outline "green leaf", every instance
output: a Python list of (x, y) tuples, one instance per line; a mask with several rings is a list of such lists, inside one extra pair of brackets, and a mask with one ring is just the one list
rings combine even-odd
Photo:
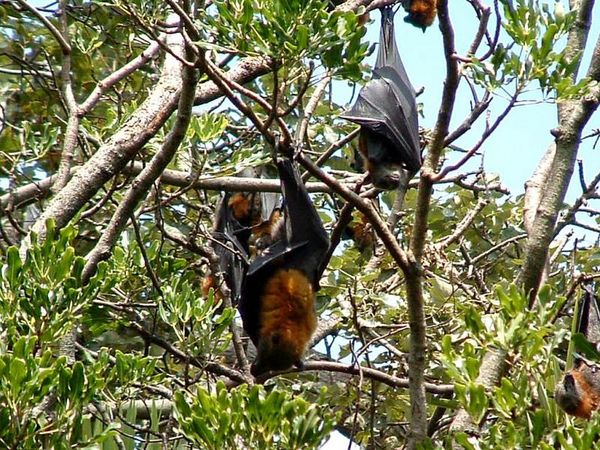
[(572, 340), (575, 346), (575, 350), (579, 353), (583, 354), (586, 358), (595, 361), (600, 361), (600, 354), (594, 345), (587, 340), (585, 336), (581, 333), (576, 333), (572, 336)]
[(76, 361), (73, 366), (69, 385), (70, 391), (70, 397), (73, 399), (79, 399), (82, 395), (85, 381), (85, 377), (83, 364), (79, 361)]

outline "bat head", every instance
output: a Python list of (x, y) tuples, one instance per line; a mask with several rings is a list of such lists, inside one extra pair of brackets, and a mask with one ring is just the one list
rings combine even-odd
[(565, 374), (560, 383), (558, 383), (555, 389), (555, 399), (558, 405), (568, 414), (583, 418), (589, 419), (593, 411), (597, 409), (599, 400), (598, 395), (593, 388), (589, 385), (586, 375), (580, 369), (573, 369)]
[(251, 211), (251, 202), (248, 196), (244, 193), (238, 192), (229, 197), (227, 205), (231, 210), (233, 216), (238, 222), (242, 223), (248, 221)]
[(424, 33), (426, 31), (427, 27), (431, 25), (431, 23), (427, 24), (427, 16), (421, 13), (409, 13), (404, 19), (405, 22), (410, 24), (416, 27), (421, 29)]
[(583, 398), (583, 392), (578, 386), (578, 384), (575, 378), (571, 372), (565, 374), (560, 383), (558, 383), (555, 389), (555, 399), (557, 403), (567, 414), (574, 415), (578, 410)]
[(251, 368), (252, 375), (256, 376), (269, 370), (284, 370), (296, 365), (300, 366), (303, 350), (302, 346), (299, 346), (296, 337), (284, 330), (278, 329), (267, 335), (262, 335), (260, 339), (257, 351), (257, 356)]
[(397, 158), (397, 154), (393, 149), (393, 144), (383, 136), (376, 133), (370, 130), (366, 127), (362, 127), (359, 137), (359, 144), (358, 149), (364, 161), (364, 167), (370, 175), (371, 181), (375, 187), (385, 190), (392, 190), (398, 188), (401, 184), (406, 185), (410, 179), (414, 174), (405, 169), (403, 166), (402, 160)]
[(377, 188), (384, 190), (391, 190), (395, 189), (399, 186), (401, 179), (399, 171), (400, 167), (389, 164), (374, 164), (368, 161), (367, 160), (366, 167), (371, 179), (372, 184)]

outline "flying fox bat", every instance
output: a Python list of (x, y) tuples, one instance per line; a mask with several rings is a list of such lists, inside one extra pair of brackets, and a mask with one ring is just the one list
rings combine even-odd
[[(243, 224), (247, 222), (251, 216), (250, 199), (241, 193), (230, 194), (226, 193), (217, 208), (215, 219), (213, 234), (214, 241), (212, 247), (219, 260), (219, 270), (231, 292), (232, 303), (237, 304), (239, 300), (244, 273), (247, 266), (247, 244), (243, 240), (247, 240), (249, 236), (246, 232), (247, 227)], [(210, 288), (215, 289), (215, 295), (218, 300), (222, 299), (222, 292), (215, 284), (214, 274), (208, 274), (202, 282), (202, 291), (206, 297)]]
[[(256, 255), (255, 248), (267, 239), (261, 236), (268, 234), (276, 221), (277, 204), (280, 196), (276, 193), (255, 193), (238, 192), (234, 193), (226, 193), (217, 208), (216, 216), (213, 233), (214, 241), (212, 246), (219, 259), (219, 269), (231, 291), (233, 304), (237, 304), (239, 300), (243, 275), (248, 264), (248, 258)], [(203, 279), (202, 288), (205, 297), (211, 287), (216, 288), (214, 276), (210, 274)], [(238, 175), (248, 177), (255, 177), (261, 174), (255, 169), (245, 169)], [(217, 298), (222, 297), (221, 290), (215, 289)]]
[(348, 225), (344, 231), (344, 238), (348, 238), (353, 240), (357, 248), (362, 252), (368, 249), (373, 250), (376, 240), (375, 233), (372, 226), (364, 214), (355, 211), (353, 214), (353, 221)]
[(404, 19), (404, 21), (422, 29), (423, 33), (433, 22), (437, 13), (437, 0), (408, 0), (403, 3), (404, 9), (408, 11), (408, 15)]
[[(587, 419), (591, 417), (592, 412), (600, 408), (600, 366), (582, 358), (576, 358), (574, 368), (567, 372), (555, 390), (555, 399), (559, 406), (568, 414)], [(589, 342), (597, 346), (600, 341), (600, 312), (596, 297), (591, 286), (586, 285), (577, 330), (584, 335)]]
[(280, 238), (267, 247), (261, 255), (251, 262), (243, 281), (239, 308), (245, 329), (257, 349), (257, 355), (251, 370), (254, 376), (269, 370), (283, 370), (295, 365), (300, 366), (302, 357), (317, 324), (315, 305), (315, 293), (319, 288), (319, 280), (322, 273), (329, 244), (329, 240), (326, 232), (296, 168), (288, 158), (277, 161), (277, 167), (282, 185), (284, 221)]
[[(361, 90), (353, 107), (341, 117), (360, 125), (359, 150), (365, 159), (365, 167), (369, 174), (374, 185), (382, 189), (395, 189), (401, 182), (406, 183), (421, 168), (421, 159), (416, 100), (415, 93), (401, 60), (395, 41), (393, 19), (394, 13), (390, 7), (381, 8), (382, 20), (379, 51), (372, 78)], [(406, 171), (406, 176), (401, 176), (400, 171)]]

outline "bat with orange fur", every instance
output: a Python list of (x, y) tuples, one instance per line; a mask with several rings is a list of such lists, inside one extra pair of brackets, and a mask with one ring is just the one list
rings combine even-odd
[[(589, 419), (594, 411), (600, 409), (600, 365), (580, 357), (576, 357), (574, 367), (566, 373), (555, 389), (555, 399), (558, 405), (568, 414), (583, 418)], [(582, 333), (589, 342), (597, 346), (600, 341), (600, 312), (596, 297), (590, 284), (585, 289), (578, 325), (578, 332)]]
[(404, 2), (404, 7), (408, 14), (404, 19), (404, 21), (413, 25), (425, 31), (427, 27), (431, 26), (437, 14), (437, 0), (409, 0)]
[[(219, 270), (223, 279), (231, 291), (232, 303), (236, 305), (239, 300), (244, 273), (247, 266), (247, 241), (250, 235), (246, 224), (250, 223), (252, 214), (251, 207), (251, 198), (248, 194), (240, 193), (226, 193), (218, 205), (215, 218), (212, 247), (219, 261)], [(220, 287), (216, 283), (216, 275), (209, 272), (202, 281), (202, 292), (206, 298), (211, 288), (213, 289), (217, 300), (221, 300), (223, 296)]]
[[(252, 259), (269, 240), (278, 220), (278, 213), (280, 209), (277, 205), (281, 196), (277, 193), (239, 192), (231, 193), (227, 192), (223, 197), (216, 211), (212, 246), (219, 260), (219, 269), (232, 294), (232, 304), (238, 304), (243, 276), (248, 264), (248, 259)], [(216, 299), (222, 299), (221, 289), (215, 284), (216, 278), (213, 274), (207, 274), (202, 281), (202, 292), (206, 298), (211, 287), (215, 290)], [(240, 172), (238, 176), (251, 177), (261, 176), (263, 169), (246, 168)]]
[(289, 159), (281, 159), (277, 164), (283, 195), (283, 221), (279, 238), (265, 248), (261, 255), (251, 262), (243, 281), (239, 308), (245, 329), (257, 349), (257, 355), (251, 370), (254, 376), (270, 370), (283, 370), (295, 365), (300, 366), (309, 341), (316, 327), (315, 294), (319, 287), (319, 280), (324, 266), (329, 243), (329, 238), (301, 179), (297, 169)]

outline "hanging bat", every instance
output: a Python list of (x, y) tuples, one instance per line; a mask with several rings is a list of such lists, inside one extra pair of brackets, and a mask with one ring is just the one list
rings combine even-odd
[(355, 210), (352, 215), (352, 221), (345, 229), (342, 238), (345, 239), (353, 239), (357, 249), (361, 252), (368, 250), (374, 251), (376, 240), (376, 236), (372, 226), (364, 214)]
[(257, 355), (251, 370), (252, 374), (257, 375), (269, 370), (283, 370), (295, 365), (300, 366), (303, 355), (317, 324), (315, 305), (315, 293), (319, 288), (319, 280), (322, 273), (329, 244), (328, 237), (297, 170), (289, 159), (282, 159), (276, 163), (282, 185), (284, 221), (280, 238), (265, 249), (262, 255), (251, 262), (243, 281), (239, 308), (245, 329), (257, 349)]
[[(232, 303), (237, 305), (241, 292), (241, 286), (245, 270), (248, 264), (247, 260), (248, 250), (242, 239), (248, 239), (249, 235), (246, 231), (247, 227), (243, 225), (249, 221), (251, 216), (250, 198), (244, 193), (226, 193), (217, 207), (213, 232), (214, 241), (212, 247), (219, 260), (219, 270), (231, 292)], [(207, 297), (210, 287), (214, 289), (217, 300), (223, 299), (222, 292), (216, 284), (214, 274), (209, 274), (203, 279), (202, 286), (203, 295)]]
[[(264, 240), (263, 235), (267, 235), (276, 221), (276, 213), (280, 195), (276, 193), (257, 193), (238, 192), (234, 193), (226, 193), (217, 208), (213, 234), (215, 240), (212, 246), (219, 259), (219, 268), (232, 294), (232, 304), (237, 304), (239, 300), (243, 275), (248, 263), (248, 259), (254, 257), (256, 253), (256, 245)], [(202, 290), (206, 297), (211, 286), (215, 291), (217, 298), (222, 298), (222, 294), (216, 285), (214, 275), (210, 274), (203, 279)], [(262, 173), (261, 169), (248, 168), (241, 171), (238, 176), (251, 177), (259, 177)]]
[(424, 33), (426, 29), (432, 24), (437, 14), (437, 0), (408, 0), (403, 2), (403, 5), (408, 14), (404, 19), (404, 21), (422, 29)]
[(406, 182), (421, 168), (421, 158), (416, 100), (415, 93), (401, 60), (395, 42), (393, 18), (394, 14), (390, 7), (381, 8), (382, 20), (379, 51), (372, 78), (361, 90), (353, 107), (341, 117), (360, 125), (359, 150), (365, 160), (365, 168), (369, 173), (373, 184), (382, 189), (393, 189)]
[[(574, 368), (567, 372), (555, 390), (555, 399), (559, 406), (568, 414), (583, 418), (589, 419), (592, 413), (600, 407), (600, 366), (583, 358), (576, 357)], [(597, 346), (600, 341), (600, 312), (596, 297), (591, 286), (586, 285), (577, 330), (584, 335), (589, 342)]]

